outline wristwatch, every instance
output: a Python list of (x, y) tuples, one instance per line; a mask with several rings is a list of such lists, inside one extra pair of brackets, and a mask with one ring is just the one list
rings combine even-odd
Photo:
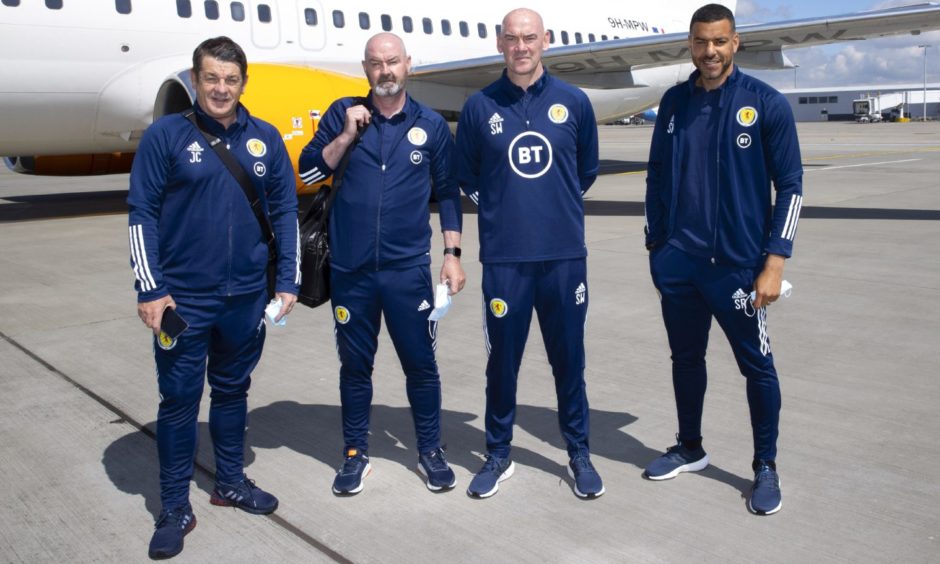
[(444, 255), (448, 255), (448, 254), (452, 255), (457, 258), (460, 258), (462, 253), (460, 247), (446, 247), (444, 250)]

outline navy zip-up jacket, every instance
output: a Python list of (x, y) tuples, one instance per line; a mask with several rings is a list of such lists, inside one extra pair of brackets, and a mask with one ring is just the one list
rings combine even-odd
[[(439, 114), (408, 96), (402, 111), (388, 120), (373, 108), (371, 122), (352, 152), (330, 213), (329, 232), (331, 266), (345, 272), (411, 267), (430, 263), (431, 228), (429, 203), (433, 194), (439, 205), (440, 226), (443, 231), (461, 231), (462, 220), (459, 190), (450, 175), (454, 142), (446, 122)], [(347, 109), (358, 102), (356, 98), (345, 97), (335, 101), (321, 118), (316, 134), (303, 150), (298, 161), (302, 181), (312, 184), (330, 177), (334, 171), (324, 161), (321, 151), (343, 131)]]
[(593, 183), (598, 173), (598, 135), (594, 112), (586, 95), (579, 89), (551, 76), (547, 71), (525, 91), (511, 82), (504, 69), (501, 78), (470, 97), (461, 111), (457, 133), (457, 176), (462, 190), (479, 205), (480, 260), (485, 263), (508, 262), (528, 262), (581, 258), (587, 255), (584, 230), (583, 195)]
[[(717, 190), (711, 257), (714, 263), (756, 268), (768, 252), (790, 258), (802, 201), (802, 168), (799, 144), (792, 111), (784, 96), (768, 85), (740, 72), (736, 66), (721, 89), (716, 137), (711, 142), (717, 144), (717, 178), (713, 180)], [(662, 98), (652, 139), (647, 171), (646, 210), (646, 242), (648, 249), (665, 243), (676, 233), (675, 217), (684, 156), (682, 150), (686, 109), (700, 73), (696, 69), (687, 82), (670, 88)], [(690, 143), (704, 150), (708, 140)], [(776, 189), (776, 196), (772, 200), (771, 181)]]
[[(258, 291), (266, 287), (267, 244), (242, 188), (200, 132), (181, 114), (171, 114), (161, 118), (145, 130), (132, 166), (128, 199), (131, 262), (135, 275), (139, 302), (152, 301), (168, 295), (207, 296), (233, 296)], [(296, 186), (289, 156), (278, 131), (268, 123), (254, 117), (239, 103), (236, 121), (226, 129), (194, 103), (194, 109), (209, 132), (221, 138), (251, 178), (271, 223), (278, 247), (276, 291), (297, 294), (300, 280), (299, 263)]]

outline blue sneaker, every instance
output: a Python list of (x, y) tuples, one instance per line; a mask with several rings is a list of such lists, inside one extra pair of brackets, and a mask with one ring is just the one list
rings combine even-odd
[(419, 455), (417, 470), (426, 478), (426, 485), (428, 489), (435, 492), (446, 491), (451, 489), (455, 486), (457, 481), (454, 473), (447, 463), (442, 447)]
[(679, 473), (699, 471), (707, 467), (709, 463), (709, 457), (701, 446), (694, 450), (689, 450), (680, 442), (673, 446), (668, 448), (666, 453), (651, 462), (644, 471), (644, 478), (657, 481), (675, 478)]
[(196, 520), (190, 505), (186, 504), (171, 511), (162, 511), (155, 525), (155, 530), (149, 545), (149, 558), (154, 559), (166, 559), (174, 557), (183, 550), (185, 535), (192, 531), (196, 524)]
[(346, 453), (346, 457), (342, 467), (338, 470), (332, 486), (333, 493), (339, 495), (353, 495), (359, 493), (363, 488), (363, 479), (371, 473), (371, 467), (368, 456), (364, 452), (352, 447), (348, 447)]
[(755, 473), (755, 478), (748, 501), (748, 508), (757, 515), (767, 515), (774, 514), (782, 508), (782, 499), (779, 476), (775, 470), (766, 461), (758, 461)]
[(479, 472), (475, 475), (468, 488), (467, 493), (469, 496), (477, 498), (486, 498), (496, 494), (499, 488), (498, 483), (512, 477), (514, 470), (514, 464), (508, 457), (502, 458), (487, 454), (485, 463)]
[(593, 499), (605, 494), (605, 488), (601, 478), (593, 466), (587, 453), (579, 453), (570, 460), (568, 467), (568, 474), (574, 481), (574, 492), (577, 497), (584, 499)]
[(265, 515), (272, 513), (277, 509), (279, 503), (276, 497), (256, 486), (253, 480), (243, 477), (242, 481), (232, 484), (217, 482), (210, 499), (210, 503), (217, 506), (232, 506), (252, 514)]

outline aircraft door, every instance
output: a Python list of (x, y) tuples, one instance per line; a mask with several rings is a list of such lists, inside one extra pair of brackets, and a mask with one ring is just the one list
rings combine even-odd
[(273, 48), (278, 46), (281, 40), (280, 33), (281, 17), (278, 2), (271, 0), (257, 2), (249, 2), (248, 15), (251, 24), (252, 36), (252, 41), (258, 48)]
[(324, 11), (320, 2), (315, 0), (297, 0), (296, 5), (297, 15), (299, 42), (303, 49), (316, 51), (320, 50), (325, 46), (326, 40), (326, 16)]

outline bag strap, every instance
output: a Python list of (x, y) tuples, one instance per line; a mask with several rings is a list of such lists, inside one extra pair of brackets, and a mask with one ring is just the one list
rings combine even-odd
[[(369, 124), (367, 123), (363, 127), (359, 128), (353, 141), (347, 148), (332, 176), (333, 180), (329, 197), (326, 204), (324, 217), (327, 218), (339, 188), (342, 184), (344, 175), (348, 165), (353, 149), (357, 146)], [(352, 105), (364, 105), (371, 113), (372, 109), (368, 97), (355, 97)]]
[(269, 257), (277, 257), (275, 237), (256, 190), (246, 171), (227, 148), (221, 139), (210, 133), (203, 127), (201, 121), (192, 108), (183, 112), (183, 116), (187, 118), (202, 134), (206, 140), (222, 161), (241, 187), (258, 222), (269, 250)]

